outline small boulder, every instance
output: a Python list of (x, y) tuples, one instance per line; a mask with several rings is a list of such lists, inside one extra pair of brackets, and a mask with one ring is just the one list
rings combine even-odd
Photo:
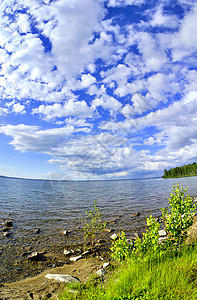
[(79, 281), (78, 279), (74, 277), (69, 275), (59, 274), (48, 274), (44, 276), (44, 277), (48, 279), (52, 279), (60, 282), (69, 283), (78, 283)]
[(32, 231), (37, 234), (40, 233), (40, 229), (38, 228), (36, 228)]
[(62, 233), (66, 236), (68, 235), (68, 231), (66, 230), (65, 229)]

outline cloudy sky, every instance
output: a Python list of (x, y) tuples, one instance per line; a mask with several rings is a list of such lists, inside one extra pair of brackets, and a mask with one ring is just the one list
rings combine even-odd
[(85, 179), (110, 179), (161, 176), (164, 169), (197, 161), (197, 5), (195, 0), (33, 0), (2, 0), (0, 6), (0, 175), (36, 178), (68, 179), (72, 180)]

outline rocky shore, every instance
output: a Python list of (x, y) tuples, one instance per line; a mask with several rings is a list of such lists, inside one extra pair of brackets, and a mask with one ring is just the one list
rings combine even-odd
[[(72, 276), (68, 280), (78, 280), (85, 283), (92, 275), (97, 276), (103, 276), (110, 263), (108, 252), (109, 243), (108, 239), (103, 239), (94, 246), (92, 251), (84, 252), (84, 248), (78, 249), (64, 249), (62, 257), (61, 266), (54, 264), (50, 266), (43, 272), (36, 276), (30, 277), (23, 280), (11, 283), (0, 283), (0, 299), (4, 300), (9, 299), (58, 299), (58, 295), (65, 286), (65, 282), (53, 278), (60, 274)], [(195, 216), (193, 224), (188, 233), (187, 243), (190, 243), (196, 239), (197, 233), (197, 216)], [(39, 264), (46, 254), (42, 253), (35, 253), (31, 256), (27, 260), (31, 266)], [(51, 264), (53, 262), (51, 257)]]

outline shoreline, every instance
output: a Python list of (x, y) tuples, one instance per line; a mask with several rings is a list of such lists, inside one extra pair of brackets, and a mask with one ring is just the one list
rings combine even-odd
[[(78, 279), (82, 282), (86, 282), (92, 275), (96, 275), (98, 269), (102, 266), (104, 262), (108, 262), (108, 259), (103, 259), (97, 255), (98, 256), (88, 256), (81, 259), (75, 262), (70, 263), (69, 265), (67, 264), (62, 267), (57, 267), (50, 269), (48, 269), (36, 276), (30, 277), (23, 280), (18, 281), (11, 283), (0, 284), (0, 299), (4, 300), (9, 299), (57, 299), (62, 290), (65, 286), (65, 283), (61, 283), (53, 280), (49, 280), (44, 277), (47, 273), (56, 274), (65, 274), (73, 276)], [(197, 229), (197, 214), (194, 218), (193, 224), (188, 232), (188, 237), (186, 242), (189, 243), (196, 241)], [(13, 297), (13, 291), (15, 296)]]

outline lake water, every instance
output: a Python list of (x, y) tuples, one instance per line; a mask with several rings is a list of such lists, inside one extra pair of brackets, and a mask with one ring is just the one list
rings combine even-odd
[[(0, 224), (7, 218), (13, 219), (13, 227), (9, 238), (3, 237), (2, 226), (0, 228), (0, 258), (4, 266), (9, 266), (9, 269), (13, 269), (13, 258), (18, 252), (18, 258), (28, 247), (33, 251), (39, 251), (48, 246), (59, 245), (64, 248), (66, 244), (80, 243), (82, 239), (82, 224), (81, 219), (87, 210), (91, 209), (96, 199), (97, 205), (102, 213), (104, 221), (112, 221), (116, 219), (116, 223), (109, 223), (108, 227), (116, 231), (122, 228), (126, 231), (127, 235), (131, 236), (133, 232), (143, 230), (146, 217), (151, 213), (155, 216), (160, 215), (160, 208), (167, 205), (167, 199), (170, 195), (174, 183), (180, 183), (184, 188), (188, 187), (188, 191), (191, 196), (197, 196), (197, 177), (186, 177), (188, 178), (170, 179), (160, 179), (162, 178), (137, 180), (107, 181), (74, 182), (58, 181), (27, 180), (19, 179), (0, 178)], [(63, 241), (61, 232), (66, 229), (76, 232), (68, 239)], [(35, 235), (34, 228), (40, 228), (40, 234)], [(137, 212), (141, 214), (137, 217), (131, 216)]]

